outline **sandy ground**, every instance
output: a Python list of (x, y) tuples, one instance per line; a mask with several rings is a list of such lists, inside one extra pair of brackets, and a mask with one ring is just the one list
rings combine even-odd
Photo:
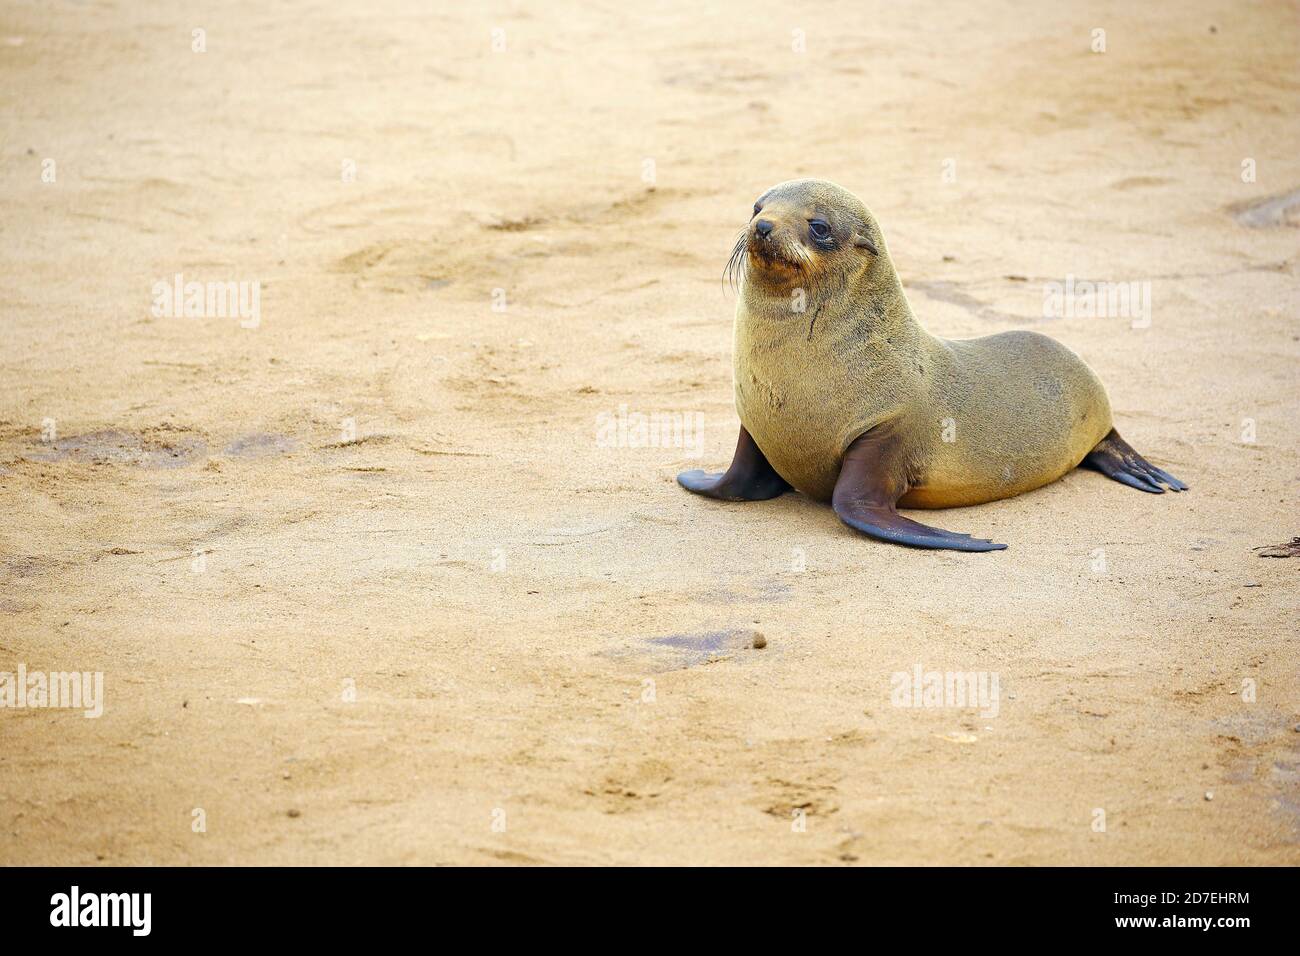
[[(62, 709), (0, 709), (0, 863), (284, 863), (1279, 864), (1300, 862), (1300, 666), (1297, 653), (1297, 558), (1267, 559), (1251, 549), (1300, 535), (1297, 222), (1300, 11), (1293, 3), (899, 4), (584, 4), (276, 3), (8, 2), (0, 13), (0, 322), (0, 670), (103, 672), (103, 716)], [(727, 464), (738, 429), (729, 384), (732, 295), (719, 278), (731, 241), (766, 186), (801, 174), (834, 179), (859, 193), (879, 216), (921, 323), (947, 338), (1034, 327), (1067, 342), (1101, 374), (1125, 438), (1192, 486), (1189, 495), (1145, 496), (1086, 471), (1014, 500), (924, 518), (1010, 544), (995, 555), (918, 552), (864, 540), (802, 496), (728, 507), (689, 496), (673, 483), (678, 470)], [(187, 281), (260, 283), (260, 323), (152, 315), (153, 287), (180, 272)], [(1151, 326), (1120, 316), (1043, 318), (1044, 288), (1067, 278), (1151, 283)], [(999, 711), (893, 706), (891, 675), (916, 669), (997, 674)], [(701, 447), (611, 447), (597, 429), (618, 411), (702, 416)]]

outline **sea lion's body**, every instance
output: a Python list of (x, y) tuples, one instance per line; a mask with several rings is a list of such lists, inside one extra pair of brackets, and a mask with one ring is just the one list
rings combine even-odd
[(1072, 350), (1039, 333), (1018, 331), (953, 342), (932, 336), (917, 323), (874, 218), (854, 195), (831, 183), (803, 180), (780, 184), (760, 197), (749, 226), (738, 242), (729, 268), (739, 265), (742, 282), (734, 329), (734, 392), (742, 429), (731, 468), (724, 474), (684, 473), (677, 480), (691, 492), (727, 500), (761, 500), (794, 488), (817, 500), (830, 501), (845, 523), (873, 537), (919, 547), (993, 551), (1006, 546), (927, 526), (897, 514), (895, 507), (938, 508), (978, 504), (1023, 493), (1052, 482), (1082, 463), (1142, 491), (1185, 490), (1181, 482), (1142, 459), (1113, 429), (1109, 402), (1100, 380)]
[[(810, 340), (805, 327), (778, 323), (751, 313), (742, 301), (736, 316), (733, 378), (739, 418), (778, 473), (795, 488), (816, 500), (831, 501), (845, 451), (858, 436), (887, 423), (902, 437), (910, 467), (910, 487), (898, 502), (904, 507), (937, 508), (972, 505), (1012, 496), (1049, 484), (1077, 466), (1112, 428), (1110, 405), (1100, 380), (1076, 354), (1056, 341), (1034, 332), (1016, 331), (970, 340), (946, 341), (915, 327), (865, 331), (851, 313), (834, 318), (819, 317)], [(789, 348), (789, 337), (805, 337), (798, 349)]]

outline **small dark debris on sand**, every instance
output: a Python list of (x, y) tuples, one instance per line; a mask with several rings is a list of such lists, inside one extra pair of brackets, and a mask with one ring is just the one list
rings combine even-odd
[(1300, 556), (1300, 536), (1295, 536), (1287, 543), (1256, 547), (1252, 549), (1257, 552), (1259, 557), (1282, 558)]

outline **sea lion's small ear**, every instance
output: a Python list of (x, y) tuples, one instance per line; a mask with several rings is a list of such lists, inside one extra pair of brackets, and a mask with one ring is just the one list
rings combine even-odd
[(871, 239), (860, 233), (855, 235), (854, 245), (858, 247), (867, 249), (873, 256), (879, 256), (878, 250)]

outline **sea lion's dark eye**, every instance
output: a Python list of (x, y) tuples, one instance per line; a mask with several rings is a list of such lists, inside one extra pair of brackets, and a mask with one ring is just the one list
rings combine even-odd
[(809, 220), (810, 233), (815, 240), (824, 241), (831, 237), (831, 231), (827, 222), (817, 219)]
[(753, 215), (757, 215), (761, 209), (761, 204), (756, 202), (753, 208)]

